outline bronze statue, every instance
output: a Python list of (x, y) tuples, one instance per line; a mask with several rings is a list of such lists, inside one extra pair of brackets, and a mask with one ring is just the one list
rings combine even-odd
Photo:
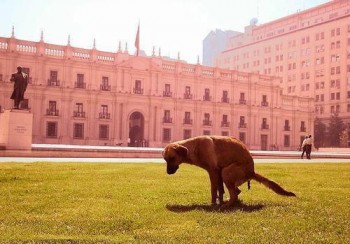
[(18, 66), (20, 67), (17, 67), (17, 73), (13, 73), (11, 76), (11, 77), (10, 81), (14, 82), (14, 89), (12, 94), (10, 98), (14, 100), (14, 109), (19, 109), (20, 102), (23, 100), (24, 100), (24, 94), (26, 90), (28, 83), (28, 76), (27, 74), (22, 72), (22, 67)]

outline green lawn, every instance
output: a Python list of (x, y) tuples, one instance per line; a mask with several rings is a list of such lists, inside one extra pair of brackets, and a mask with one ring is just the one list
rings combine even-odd
[(240, 205), (227, 211), (220, 211), (210, 205), (209, 179), (205, 171), (194, 166), (182, 165), (175, 175), (167, 176), (164, 164), (61, 163), (0, 163), (0, 241), (11, 242), (37, 241), (54, 243), (58, 242), (149, 243), (350, 243), (350, 164), (256, 164), (256, 171), (276, 181), (288, 190), (297, 193), (297, 198), (282, 197), (253, 181), (252, 189), (248, 191), (246, 184), (241, 187)]

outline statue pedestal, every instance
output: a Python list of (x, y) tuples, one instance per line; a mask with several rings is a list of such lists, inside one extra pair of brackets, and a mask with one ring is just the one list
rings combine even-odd
[(31, 150), (32, 144), (33, 117), (33, 114), (28, 110), (17, 110), (11, 109), (13, 110), (6, 110), (0, 114), (0, 143), (5, 149), (16, 150)]

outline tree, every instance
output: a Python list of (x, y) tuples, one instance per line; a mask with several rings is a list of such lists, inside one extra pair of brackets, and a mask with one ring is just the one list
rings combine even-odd
[(317, 117), (316, 116), (314, 123), (314, 145), (317, 150), (320, 147), (325, 146), (324, 144), (326, 137), (326, 125)]
[(335, 147), (339, 147), (340, 145), (340, 139), (342, 134), (345, 129), (345, 125), (343, 121), (339, 117), (337, 113), (336, 113), (332, 115), (331, 118), (328, 129), (328, 139), (330, 146)]

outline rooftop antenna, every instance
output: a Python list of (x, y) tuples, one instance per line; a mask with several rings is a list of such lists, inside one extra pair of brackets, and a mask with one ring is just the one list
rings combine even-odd
[(121, 41), (119, 41), (118, 50), (118, 52), (121, 52), (122, 50), (121, 45)]
[(12, 29), (11, 38), (14, 38), (15, 37), (15, 33), (14, 26), (12, 26)]

